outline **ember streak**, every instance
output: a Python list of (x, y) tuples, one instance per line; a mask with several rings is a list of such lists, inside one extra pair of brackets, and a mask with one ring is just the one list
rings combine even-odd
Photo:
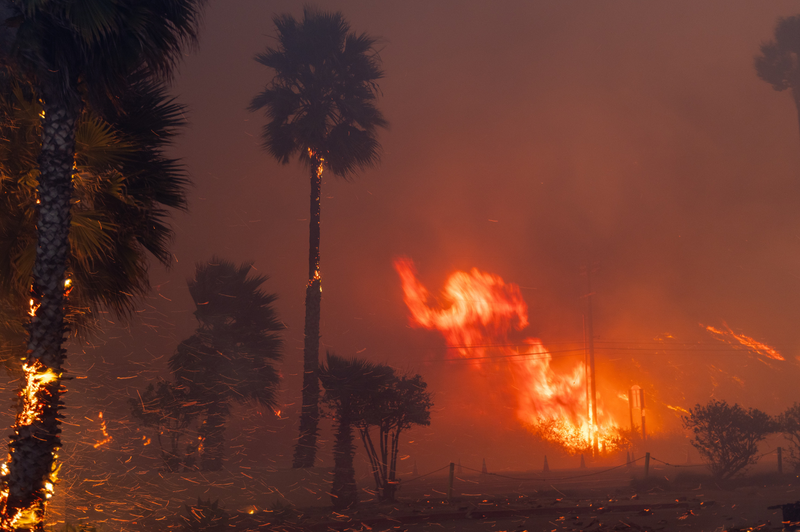
[(441, 332), (448, 344), (448, 356), (465, 358), (474, 370), (502, 379), (520, 423), (545, 439), (560, 444), (569, 452), (584, 452), (591, 447), (593, 432), (597, 432), (600, 453), (614, 451), (623, 443), (618, 424), (602, 407), (602, 401), (598, 400), (598, 420), (594, 429), (586, 403), (585, 365), (582, 361), (566, 374), (556, 372), (551, 365), (552, 356), (539, 339), (527, 338), (519, 345), (513, 345), (509, 338), (509, 332), (523, 330), (528, 324), (527, 305), (523, 299), (518, 285), (504, 282), (499, 276), (473, 269), (469, 272), (455, 272), (449, 277), (441, 294), (442, 306), (430, 306), (431, 295), (416, 277), (416, 271), (411, 259), (399, 258), (394, 261), (395, 268), (401, 278), (405, 302), (411, 314), (411, 325)]
[(775, 360), (784, 361), (784, 357), (773, 348), (746, 335), (734, 333), (726, 324), (725, 328), (728, 330), (721, 330), (711, 326), (705, 327), (707, 331), (713, 334), (716, 339), (731, 345), (737, 345), (737, 342), (752, 352), (765, 357)]

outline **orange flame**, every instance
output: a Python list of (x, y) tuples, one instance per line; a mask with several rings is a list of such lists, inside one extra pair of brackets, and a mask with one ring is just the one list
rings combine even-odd
[(552, 356), (537, 338), (526, 338), (519, 347), (510, 343), (509, 332), (522, 330), (528, 325), (527, 306), (517, 285), (504, 282), (500, 276), (473, 269), (469, 272), (455, 272), (448, 279), (441, 295), (443, 303), (440, 307), (430, 306), (431, 295), (418, 280), (413, 262), (407, 258), (397, 258), (393, 264), (401, 279), (405, 302), (411, 313), (411, 325), (439, 331), (446, 339), (452, 357), (468, 358), (473, 367), (485, 372), (487, 360), (504, 365), (505, 372), (510, 375), (507, 387), (515, 396), (517, 418), (527, 428), (547, 440), (559, 443), (571, 452), (584, 452), (590, 448), (596, 432), (600, 451), (612, 451), (623, 442), (616, 424), (607, 417), (598, 403), (598, 423), (592, 423), (586, 403), (585, 365), (581, 363), (569, 374), (557, 374), (551, 366)]

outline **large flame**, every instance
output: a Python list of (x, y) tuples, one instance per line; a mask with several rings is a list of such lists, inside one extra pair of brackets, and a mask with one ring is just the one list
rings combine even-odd
[(438, 331), (446, 338), (449, 356), (467, 359), (472, 366), (481, 371), (505, 375), (505, 384), (515, 404), (516, 416), (523, 425), (547, 440), (558, 443), (571, 452), (591, 451), (595, 434), (600, 452), (612, 451), (623, 443), (617, 425), (597, 404), (598, 420), (593, 424), (587, 407), (586, 370), (583, 361), (567, 374), (557, 373), (551, 365), (552, 356), (539, 339), (529, 338), (516, 345), (509, 340), (509, 332), (522, 330), (528, 325), (527, 306), (517, 285), (504, 282), (500, 276), (473, 269), (469, 272), (455, 272), (448, 279), (441, 295), (441, 305), (431, 306), (431, 294), (418, 280), (413, 262), (405, 257), (394, 260), (394, 266), (401, 278), (405, 302), (411, 312), (411, 325)]

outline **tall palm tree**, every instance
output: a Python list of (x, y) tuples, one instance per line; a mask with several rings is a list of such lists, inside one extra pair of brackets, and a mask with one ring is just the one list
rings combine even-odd
[(333, 411), (337, 427), (334, 444), (334, 474), (331, 492), (332, 501), (335, 508), (342, 509), (350, 507), (357, 502), (358, 495), (353, 464), (354, 447), (353, 442), (353, 430), (366, 416), (368, 411), (376, 407), (376, 402), (385, 388), (391, 385), (394, 379), (394, 370), (385, 365), (371, 363), (360, 359), (346, 359), (327, 352), (327, 363), (322, 365), (319, 370), (319, 377), (325, 389), (323, 400)]
[(280, 360), (282, 343), (279, 333), (284, 328), (272, 305), (277, 296), (263, 292), (259, 287), (268, 279), (264, 275), (248, 276), (252, 265), (248, 263), (238, 266), (215, 257), (207, 263), (198, 264), (194, 279), (188, 280), (189, 290), (196, 306), (195, 315), (200, 325), (195, 334), (180, 344), (169, 362), (177, 386), (184, 388), (188, 400), (202, 405), (206, 417), (199, 430), (202, 441), (201, 468), (205, 470), (219, 470), (222, 466), (224, 446), (224, 426), (232, 402), (253, 402), (271, 408), (276, 406), (276, 394), (280, 376), (273, 366), (274, 361)]
[(0, 492), (2, 512), (1, 526), (5, 529), (42, 529), (47, 498), (51, 497), (57, 471), (56, 454), (60, 444), (59, 413), (63, 362), (65, 276), (68, 254), (76, 125), (82, 113), (82, 102), (89, 101), (94, 109), (104, 108), (109, 100), (113, 101), (128, 82), (131, 73), (142, 72), (165, 79), (169, 78), (183, 46), (196, 40), (199, 10), (203, 0), (133, 0), (68, 2), (61, 0), (1, 0), (0, 5), (0, 62), (31, 80), (43, 106), (41, 150), (39, 154), (37, 248), (33, 271), (30, 337), (24, 370), (25, 380), (21, 413), (17, 417), (10, 443), (10, 460), (3, 472), (5, 489)]
[(774, 90), (779, 91), (789, 89), (794, 100), (800, 124), (800, 15), (786, 17), (779, 17), (774, 33), (775, 40), (761, 44), (761, 55), (755, 57), (755, 66), (758, 77), (766, 82), (771, 84)]
[[(119, 320), (129, 317), (136, 298), (148, 292), (147, 259), (148, 252), (163, 264), (168, 266), (170, 257), (168, 245), (172, 232), (167, 223), (168, 209), (186, 209), (185, 189), (188, 184), (183, 168), (176, 159), (165, 156), (164, 152), (185, 122), (183, 115), (184, 107), (167, 96), (164, 85), (147, 79), (134, 80), (121, 96), (115, 108), (103, 118), (86, 106), (77, 125), (67, 275), (73, 284), (66, 303), (66, 318), (73, 332), (91, 330), (98, 309), (109, 309)], [(32, 270), (36, 250), (36, 190), (39, 172), (36, 161), (40, 148), (40, 104), (32, 86), (0, 74), (0, 244), (0, 358), (10, 370), (19, 370), (16, 362), (25, 356), (25, 327)]]
[(314, 467), (319, 411), (319, 385), (317, 371), (319, 351), (321, 297), (320, 246), (320, 216), (321, 180), (325, 168), (341, 178), (349, 178), (355, 171), (375, 165), (380, 160), (376, 129), (387, 127), (387, 122), (375, 104), (378, 92), (377, 81), (384, 76), (375, 47), (376, 39), (366, 34), (354, 34), (341, 12), (327, 13), (305, 7), (300, 22), (289, 15), (276, 15), (273, 20), (278, 33), (278, 45), (256, 56), (256, 61), (273, 70), (274, 76), (265, 89), (251, 101), (250, 111), (263, 109), (270, 120), (263, 129), (263, 148), (284, 165), (295, 155), (310, 171), (309, 263), (305, 302), (304, 351), (304, 371), (300, 433), (293, 460), (294, 467)]

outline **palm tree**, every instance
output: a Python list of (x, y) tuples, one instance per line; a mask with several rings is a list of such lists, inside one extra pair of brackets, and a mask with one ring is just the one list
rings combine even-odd
[(323, 364), (319, 370), (319, 377), (325, 389), (323, 400), (333, 411), (337, 426), (334, 445), (334, 475), (331, 493), (332, 501), (335, 508), (342, 509), (350, 507), (357, 502), (358, 495), (353, 464), (354, 447), (353, 442), (353, 428), (363, 420), (370, 409), (375, 408), (375, 402), (385, 388), (391, 385), (394, 378), (393, 369), (385, 365), (375, 364), (359, 359), (346, 359), (327, 352), (327, 364)]
[(263, 130), (263, 148), (284, 165), (295, 155), (309, 168), (311, 176), (309, 231), (309, 263), (305, 302), (304, 351), (304, 370), (300, 435), (294, 454), (293, 467), (314, 467), (319, 411), (319, 386), (317, 372), (319, 353), (321, 292), (320, 251), (320, 191), (323, 172), (327, 168), (336, 176), (347, 178), (357, 171), (374, 165), (380, 160), (376, 129), (387, 127), (387, 122), (375, 105), (378, 89), (377, 82), (383, 75), (375, 46), (376, 39), (366, 34), (355, 35), (341, 12), (327, 13), (305, 7), (300, 22), (289, 15), (276, 15), (273, 20), (278, 32), (278, 46), (256, 56), (257, 61), (274, 71), (273, 80), (251, 102), (250, 111), (263, 109), (270, 120)]
[(195, 334), (180, 344), (169, 362), (177, 386), (184, 388), (188, 401), (197, 401), (206, 415), (200, 429), (203, 451), (201, 455), (201, 468), (205, 470), (219, 470), (222, 466), (224, 443), (224, 426), (232, 402), (253, 402), (271, 408), (276, 406), (276, 392), (280, 377), (272, 363), (281, 359), (282, 341), (278, 332), (284, 329), (272, 305), (277, 295), (264, 293), (259, 287), (268, 279), (264, 275), (248, 276), (252, 265), (248, 263), (238, 266), (215, 257), (207, 263), (198, 264), (194, 278), (188, 281), (189, 290), (196, 306), (195, 315), (200, 325)]
[(800, 123), (800, 14), (789, 17), (779, 17), (774, 33), (775, 40), (761, 44), (761, 54), (755, 58), (755, 66), (758, 77), (766, 82), (771, 84), (774, 90), (779, 91), (790, 89), (796, 108)]
[(60, 398), (65, 335), (64, 303), (69, 237), (76, 127), (86, 100), (97, 111), (116, 99), (132, 73), (142, 72), (165, 79), (169, 78), (183, 46), (196, 40), (199, 10), (202, 0), (120, 0), (113, 2), (80, 2), (25, 0), (1, 0), (0, 5), (0, 62), (31, 81), (43, 106), (41, 150), (39, 154), (37, 244), (33, 273), (30, 336), (24, 369), (25, 379), (22, 405), (10, 443), (10, 460), (3, 476), (6, 489), (2, 490), (2, 529), (43, 529), (45, 502), (52, 494), (57, 468), (56, 453), (60, 445), (59, 412), (63, 407)]
[[(188, 181), (179, 162), (163, 153), (185, 122), (182, 116), (184, 107), (168, 97), (164, 85), (142, 78), (131, 83), (112, 110), (103, 118), (85, 107), (77, 127), (75, 169), (73, 183), (67, 276), (73, 284), (66, 303), (66, 318), (73, 332), (85, 332), (94, 328), (94, 317), (99, 309), (109, 309), (118, 320), (130, 316), (136, 298), (148, 292), (147, 259), (148, 252), (167, 267), (170, 258), (168, 243), (173, 233), (167, 223), (168, 208), (186, 209), (185, 191)], [(25, 356), (25, 326), (32, 271), (36, 250), (36, 188), (38, 180), (37, 156), (40, 150), (40, 105), (32, 87), (22, 81), (0, 76), (0, 198), (0, 358), (12, 372), (19, 369), (16, 362)]]

